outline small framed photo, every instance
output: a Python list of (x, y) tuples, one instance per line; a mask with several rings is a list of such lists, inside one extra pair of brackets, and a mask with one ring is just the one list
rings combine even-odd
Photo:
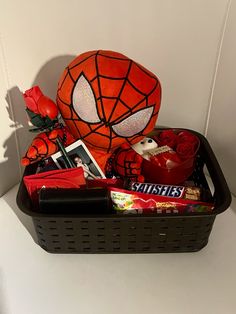
[[(94, 158), (93, 157), (84, 143), (80, 140), (78, 140), (65, 148), (69, 158), (70, 158), (75, 167), (83, 167), (85, 178), (86, 179), (93, 179), (106, 178), (104, 174)], [(66, 168), (63, 157), (62, 153), (60, 151), (51, 156), (58, 168)]]

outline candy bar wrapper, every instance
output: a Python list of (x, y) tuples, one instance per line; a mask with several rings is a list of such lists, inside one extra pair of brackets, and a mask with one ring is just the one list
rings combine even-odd
[(110, 187), (110, 195), (113, 205), (113, 209), (117, 211), (117, 213), (132, 214), (152, 213), (161, 214), (178, 214), (200, 212), (211, 212), (215, 206), (211, 203), (209, 203), (198, 201), (194, 201), (181, 198), (161, 196), (159, 195), (153, 195), (121, 189)]
[(138, 192), (148, 194), (158, 195), (167, 197), (171, 197), (191, 200), (194, 201), (200, 201), (208, 203), (212, 203), (213, 202), (213, 198), (211, 193), (209, 189), (201, 188), (196, 186), (190, 182), (185, 182), (187, 183), (183, 186), (158, 184), (148, 183), (132, 182), (130, 182), (124, 187), (135, 192)]
[(197, 201), (201, 200), (201, 189), (197, 187), (194, 187), (170, 185), (156, 184), (150, 183), (130, 182), (128, 189), (129, 189), (135, 192), (139, 192), (147, 194), (158, 195), (167, 197), (171, 197), (187, 199)]

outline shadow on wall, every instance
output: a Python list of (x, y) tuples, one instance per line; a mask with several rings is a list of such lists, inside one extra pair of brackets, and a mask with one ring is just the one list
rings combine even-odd
[(50, 60), (44, 65), (42, 67), (36, 76), (32, 86), (37, 85), (39, 85), (44, 94), (54, 100), (56, 99), (57, 87), (58, 82), (61, 75), (63, 71), (68, 65), (76, 56), (74, 55), (66, 55), (62, 56), (59, 56), (54, 58)]
[(20, 174), (20, 169), (18, 163), (18, 156), (16, 144), (16, 132), (18, 132), (17, 128), (16, 130), (16, 125), (18, 125), (17, 121), (14, 121), (11, 108), (9, 98), (7, 93), (6, 99), (7, 103), (6, 111), (7, 110), (9, 118), (12, 122), (9, 127), (13, 130), (10, 136), (5, 140), (3, 144), (4, 154), (4, 161), (0, 163), (0, 196), (1, 196), (8, 190), (19, 180)]
[[(7, 105), (7, 109), (9, 117), (12, 122), (11, 126), (14, 130), (10, 136), (5, 140), (4, 145), (5, 152), (4, 155), (7, 161), (0, 163), (0, 174), (1, 178), (6, 177), (8, 183), (0, 181), (0, 194), (11, 188), (18, 181), (21, 176), (18, 157), (18, 153), (16, 151), (16, 140), (18, 143), (20, 159), (24, 155), (35, 135), (29, 132), (28, 119), (25, 109), (25, 105), (22, 93), (19, 88), (15, 86), (9, 90), (6, 97)], [(57, 56), (50, 60), (42, 66), (35, 78), (31, 86), (39, 85), (43, 93), (54, 100), (56, 99), (56, 94), (58, 81), (64, 69), (75, 57), (74, 55)], [(32, 220), (20, 211), (16, 205), (15, 202), (16, 195), (12, 195), (12, 197), (6, 198), (6, 201), (13, 210), (21, 222), (30, 233), (35, 241), (35, 237), (32, 233)]]

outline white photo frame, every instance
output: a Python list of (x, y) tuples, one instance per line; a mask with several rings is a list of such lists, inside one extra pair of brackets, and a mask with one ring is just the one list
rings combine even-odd
[[(76, 168), (77, 167), (82, 166), (84, 170), (85, 178), (88, 179), (93, 179), (106, 178), (103, 172), (84, 143), (80, 140), (78, 140), (65, 148), (69, 158), (71, 158), (72, 162), (74, 163)], [(62, 153), (59, 151), (51, 156), (51, 157), (56, 165), (59, 169), (64, 168), (66, 168), (64, 164), (63, 157)]]

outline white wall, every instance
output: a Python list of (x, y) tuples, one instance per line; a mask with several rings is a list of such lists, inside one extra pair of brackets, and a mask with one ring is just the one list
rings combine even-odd
[[(26, 128), (27, 122), (20, 90), (24, 91), (34, 84), (40, 84), (43, 91), (51, 97), (55, 97), (57, 81), (61, 71), (74, 56), (82, 52), (93, 49), (109, 49), (121, 52), (139, 62), (157, 74), (162, 82), (163, 92), (163, 99), (158, 124), (163, 125), (186, 127), (204, 132), (212, 87), (212, 83), (215, 71), (221, 38), (227, 10), (228, 0), (131, 0), (110, 1), (106, 0), (95, 1), (63, 0), (58, 1), (52, 0), (31, 1), (27, 0), (1, 0), (0, 20), (1, 44), (0, 56), (2, 60), (1, 91), (1, 116), (4, 121), (0, 126), (1, 145), (10, 138), (19, 140), (19, 155), (23, 154), (30, 141)], [(17, 157), (17, 144), (12, 140), (14, 148), (1, 148), (1, 163), (14, 170), (14, 177), (9, 177), (2, 174), (0, 180), (4, 182), (5, 189), (20, 177), (16, 169)], [(11, 126), (12, 122), (6, 109), (7, 103), (4, 99), (8, 90), (10, 97), (15, 121), (24, 128), (19, 126), (15, 135)], [(11, 152), (9, 160), (3, 156)]]
[(20, 179), (20, 171), (18, 159), (19, 159), (17, 147), (16, 136), (15, 129), (16, 129), (13, 116), (12, 107), (10, 103), (9, 98), (7, 94), (9, 84), (7, 71), (5, 65), (5, 57), (4, 53), (3, 48), (0, 41), (0, 105), (0, 168), (0, 196)]
[(216, 79), (213, 91), (212, 99), (209, 110), (209, 120), (206, 126), (206, 135), (208, 138), (221, 166), (232, 192), (236, 195), (236, 60), (236, 3), (233, 1), (230, 9), (223, 39), (219, 62), (216, 74)]

